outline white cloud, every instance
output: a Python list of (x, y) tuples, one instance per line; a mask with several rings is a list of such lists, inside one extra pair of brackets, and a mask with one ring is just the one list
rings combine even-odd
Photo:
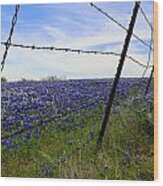
[[(9, 55), (7, 56), (5, 69), (3, 73), (9, 80), (17, 80), (22, 78), (22, 77), (30, 79), (39, 79), (51, 75), (62, 76), (64, 75), (68, 78), (78, 78), (109, 77), (113, 77), (115, 74), (119, 59), (119, 57), (109, 56), (93, 55), (81, 55), (70, 53), (50, 51), (35, 51), (24, 49), (10, 48)], [(68, 47), (80, 49), (86, 49), (94, 46), (103, 44), (108, 43), (112, 43), (104, 50), (112, 51), (121, 52), (123, 45), (111, 45), (117, 43), (123, 43), (125, 38), (126, 32), (122, 30), (109, 21), (104, 20), (100, 26), (102, 25), (99, 30), (99, 24), (98, 20), (96, 25), (96, 20), (92, 20), (92, 25), (83, 25), (78, 23), (63, 17), (59, 17), (63, 22), (67, 22), (72, 25), (72, 29), (76, 29), (77, 23), (79, 28), (83, 28), (82, 29), (86, 34), (80, 34), (76, 37), (66, 32), (66, 28), (62, 27), (58, 27), (54, 24), (49, 24), (49, 23), (39, 26), (40, 30), (34, 33), (30, 32), (25, 32), (14, 35), (14, 41), (27, 44), (46, 45), (52, 45), (58, 47)], [(124, 68), (122, 74), (124, 76), (140, 76), (143, 72), (144, 68), (141, 67), (133, 63), (129, 60), (126, 60)], [(136, 27), (134, 30), (137, 35), (141, 36), (141, 38), (146, 40), (150, 38), (148, 26), (143, 24), (144, 23), (141, 16), (139, 16), (137, 22)], [(148, 57), (143, 54), (135, 53), (134, 54), (134, 50), (129, 50), (129, 54), (132, 55), (143, 63), (146, 63)], [(129, 19), (127, 14), (125, 17), (123, 17), (125, 23)], [(88, 18), (88, 22), (91, 22), (90, 16)], [(136, 41), (133, 37), (131, 41)], [(2, 51), (3, 53), (4, 46)], [(146, 74), (149, 75), (149, 72)]]
[[(90, 55), (84, 54), (84, 55), (68, 53), (60, 52), (47, 52), (33, 51), (21, 49), (11, 49), (9, 58), (7, 58), (6, 63), (5, 69), (3, 73), (9, 80), (16, 80), (20, 79), (24, 77), (28, 79), (40, 79), (47, 76), (52, 75), (61, 76), (65, 75), (68, 78), (79, 78), (83, 77), (87, 78), (100, 77), (100, 78), (105, 77), (113, 77), (115, 74), (119, 59), (119, 57), (107, 56), (94, 55)], [(140, 76), (144, 69), (135, 64), (133, 64), (130, 60), (126, 60), (124, 68), (122, 75), (125, 76)], [(143, 56), (139, 56), (138, 55), (139, 59), (143, 59)]]

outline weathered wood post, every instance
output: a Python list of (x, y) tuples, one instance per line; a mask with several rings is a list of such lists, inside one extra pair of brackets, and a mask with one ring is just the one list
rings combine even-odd
[(121, 55), (121, 56), (117, 70), (117, 71), (113, 84), (109, 97), (109, 98), (105, 111), (105, 113), (101, 128), (98, 139), (97, 144), (97, 148), (98, 150), (101, 146), (104, 135), (106, 129), (107, 123), (109, 119), (110, 114), (112, 105), (116, 91), (117, 87), (120, 77), (123, 66), (128, 49), (130, 41), (133, 31), (134, 26), (136, 21), (137, 16), (140, 4), (140, 2), (135, 2), (135, 6), (134, 7), (133, 12), (127, 33), (125, 40), (123, 49)]

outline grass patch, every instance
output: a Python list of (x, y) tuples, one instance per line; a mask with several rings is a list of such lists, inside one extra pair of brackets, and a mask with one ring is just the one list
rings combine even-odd
[[(107, 128), (101, 149), (97, 151), (96, 146), (97, 139), (102, 120), (102, 115), (104, 112), (104, 107), (102, 106), (97, 109), (89, 111), (85, 111), (77, 115), (71, 115), (67, 116), (75, 118), (73, 124), (77, 124), (84, 120), (84, 125), (72, 127), (71, 124), (64, 120), (58, 121), (52, 121), (41, 129), (39, 137), (32, 137), (29, 141), (23, 142), (20, 148), (13, 150), (9, 150), (2, 146), (2, 176), (17, 177), (39, 177), (83, 179), (100, 179), (139, 180), (153, 180), (154, 170), (154, 161), (153, 157), (154, 152), (153, 145), (153, 129), (151, 124), (151, 121), (153, 110), (147, 109), (146, 105), (146, 101), (138, 103), (132, 103), (125, 107), (123, 103), (118, 105), (117, 104), (118, 109), (113, 109)], [(71, 126), (66, 129), (62, 128), (59, 130), (54, 129), (55, 125), (60, 126), (70, 125)], [(142, 108), (146, 108), (142, 111)]]

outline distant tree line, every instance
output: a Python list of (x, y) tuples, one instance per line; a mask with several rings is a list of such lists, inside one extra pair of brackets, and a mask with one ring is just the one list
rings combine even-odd
[(48, 77), (41, 79), (44, 81), (48, 81), (52, 82), (55, 81), (66, 80), (66, 77), (64, 76), (60, 77), (54, 76), (48, 76)]
[(1, 77), (1, 82), (7, 82), (7, 78), (3, 77)]
[[(66, 80), (66, 77), (64, 76), (59, 77), (55, 76), (49, 76), (47, 77), (42, 79), (42, 81), (48, 81), (52, 82), (55, 81)], [(8, 81), (6, 77), (1, 77), (1, 82), (7, 82)], [(21, 81), (23, 82), (30, 81), (26, 79), (24, 79), (26, 78), (21, 78)]]

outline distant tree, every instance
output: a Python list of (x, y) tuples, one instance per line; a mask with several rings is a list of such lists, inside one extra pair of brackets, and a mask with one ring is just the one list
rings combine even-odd
[(56, 77), (58, 76), (51, 76), (47, 77), (47, 80), (49, 81), (53, 81), (60, 80)]
[(7, 82), (7, 78), (3, 77), (1, 77), (1, 82)]
[(61, 77), (53, 76), (48, 76), (48, 77), (41, 79), (44, 81), (48, 81), (52, 82), (55, 81), (66, 80), (66, 76), (59, 76)]
[(21, 82), (22, 80), (23, 82), (28, 80), (24, 79), (26, 78), (21, 78)]

